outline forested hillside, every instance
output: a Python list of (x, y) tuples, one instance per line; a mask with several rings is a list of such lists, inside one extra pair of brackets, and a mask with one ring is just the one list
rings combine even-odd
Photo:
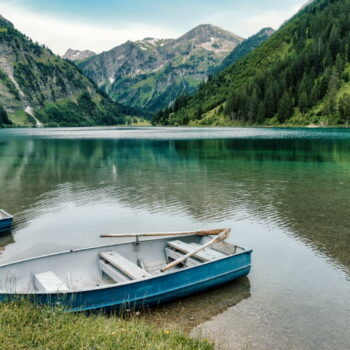
[(236, 47), (224, 60), (221, 65), (213, 69), (213, 73), (217, 73), (223, 70), (237, 61), (241, 58), (245, 56), (249, 53), (254, 50), (258, 47), (270, 37), (275, 31), (273, 28), (263, 28), (257, 33), (245, 40)]
[(67, 125), (107, 125), (124, 123), (126, 119), (124, 108), (115, 104), (106, 97), (98, 93), (96, 86), (78, 70), (74, 64), (66, 61), (55, 55), (48, 49), (37, 44), (15, 29), (13, 25), (0, 15), (0, 126)]
[(347, 124), (350, 114), (350, 0), (318, 0), (306, 7), (284, 25), (267, 41), (251, 53), (211, 79), (208, 83), (203, 85), (198, 93), (190, 97), (180, 96), (172, 107), (159, 113), (154, 123), (181, 125), (179, 124), (220, 124), (224, 125), (237, 124), (317, 124), (324, 125)]

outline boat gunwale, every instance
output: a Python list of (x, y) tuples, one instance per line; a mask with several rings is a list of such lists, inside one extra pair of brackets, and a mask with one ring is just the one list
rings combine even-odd
[(8, 212), (3, 209), (0, 209), (0, 213), (1, 212), (7, 216), (4, 218), (0, 218), (0, 222), (5, 220), (12, 219), (13, 219), (13, 215), (9, 214)]
[[(202, 263), (196, 266), (191, 266), (183, 268), (180, 270), (175, 270), (141, 279), (132, 280), (119, 283), (115, 283), (108, 285), (96, 286), (91, 288), (87, 288), (76, 290), (70, 290), (66, 292), (60, 292), (56, 291), (50, 292), (12, 292), (0, 291), (0, 295), (16, 295), (20, 296), (41, 295), (67, 295), (99, 290), (113, 288), (117, 287), (150, 280), (153, 279), (159, 278), (191, 269), (195, 269), (215, 262), (231, 258), (234, 256), (250, 253), (254, 250), (248, 249), (235, 245), (238, 248), (243, 249), (242, 252), (230, 254), (226, 256)], [(132, 244), (138, 241), (133, 240), (114, 244), (104, 245), (84, 248), (80, 248), (38, 256), (11, 262), (9, 263), (0, 265), (0, 269), (7, 267), (40, 259), (61, 255), (97, 249), (107, 248), (110, 247), (127, 244)], [(145, 240), (139, 240), (138, 243), (159, 240), (168, 238), (164, 235), (164, 238), (154, 237), (156, 238), (149, 238)], [(177, 237), (185, 237), (196, 236), (193, 235), (184, 234)], [(171, 235), (167, 237), (171, 238)]]

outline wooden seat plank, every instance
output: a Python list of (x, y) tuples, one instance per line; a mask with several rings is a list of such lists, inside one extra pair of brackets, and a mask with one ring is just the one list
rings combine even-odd
[[(209, 255), (215, 258), (213, 259), (219, 259), (224, 257), (227, 256), (227, 255), (212, 248), (206, 248), (201, 252), (211, 254)], [(202, 244), (193, 243), (189, 244), (195, 249), (199, 248), (201, 245)]]
[(109, 251), (105, 252), (100, 252), (100, 257), (105, 260), (113, 266), (132, 279), (139, 279), (149, 277), (151, 277), (151, 274), (150, 274), (145, 270), (137, 266), (137, 265), (116, 252), (112, 251)]
[[(215, 260), (227, 256), (222, 253), (213, 250), (213, 249), (208, 248), (195, 254), (194, 257), (200, 260), (205, 262)], [(200, 245), (194, 244), (190, 244), (183, 242), (179, 240), (175, 240), (173, 241), (169, 241), (167, 245), (182, 252), (187, 254), (193, 251), (199, 247), (200, 247)]]
[(123, 274), (116, 269), (110, 264), (104, 260), (100, 258), (99, 262), (99, 266), (101, 271), (102, 271), (114, 281), (118, 283), (126, 282), (131, 280), (129, 277)]
[(34, 275), (34, 284), (36, 288), (40, 291), (51, 292), (61, 292), (68, 291), (68, 287), (59, 278), (54, 272), (50, 271), (46, 271), (46, 272), (39, 273)]

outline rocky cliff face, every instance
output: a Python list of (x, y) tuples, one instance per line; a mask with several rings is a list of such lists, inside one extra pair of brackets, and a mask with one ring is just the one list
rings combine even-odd
[(225, 57), (239, 44), (243, 41), (243, 38), (216, 26), (210, 25), (200, 25), (177, 39), (162, 39), (146, 38), (140, 41), (134, 42), (129, 41), (111, 50), (77, 63), (83, 72), (107, 92), (115, 101), (154, 112), (171, 104), (178, 95), (195, 91), (202, 82), (207, 80), (211, 68), (220, 65)]
[(66, 52), (62, 57), (62, 58), (71, 60), (72, 61), (77, 61), (86, 59), (95, 55), (96, 55), (96, 53), (92, 51), (88, 50), (84, 50), (82, 51), (69, 48)]
[[(55, 125), (85, 125), (104, 124), (104, 119), (113, 122), (122, 121), (123, 115), (104, 97), (97, 92), (95, 85), (79, 72), (75, 65), (66, 61), (55, 55), (49, 50), (35, 43), (14, 28), (14, 26), (7, 20), (0, 16), (0, 104), (9, 115), (15, 124), (22, 125), (38, 122), (38, 114), (42, 118), (44, 123), (55, 123)], [(117, 115), (108, 119), (108, 109), (110, 109)], [(89, 111), (84, 107), (91, 102)], [(67, 110), (69, 115), (64, 115), (63, 110)], [(62, 109), (56, 108), (59, 104)], [(28, 115), (33, 117), (28, 119)]]

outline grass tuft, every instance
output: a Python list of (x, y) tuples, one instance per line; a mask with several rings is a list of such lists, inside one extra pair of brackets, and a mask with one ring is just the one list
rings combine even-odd
[(0, 305), (0, 339), (1, 349), (11, 350), (32, 349), (49, 350), (84, 349), (88, 350), (111, 349), (125, 350), (140, 349), (145, 350), (170, 349), (174, 350), (179, 349), (183, 350), (190, 349), (206, 350), (213, 349), (212, 345), (204, 340), (192, 339), (177, 331), (172, 331), (161, 329), (137, 319), (125, 320), (115, 316), (107, 316), (101, 313), (92, 315), (66, 313), (60, 310), (36, 306), (25, 302), (19, 303), (5, 303)]

